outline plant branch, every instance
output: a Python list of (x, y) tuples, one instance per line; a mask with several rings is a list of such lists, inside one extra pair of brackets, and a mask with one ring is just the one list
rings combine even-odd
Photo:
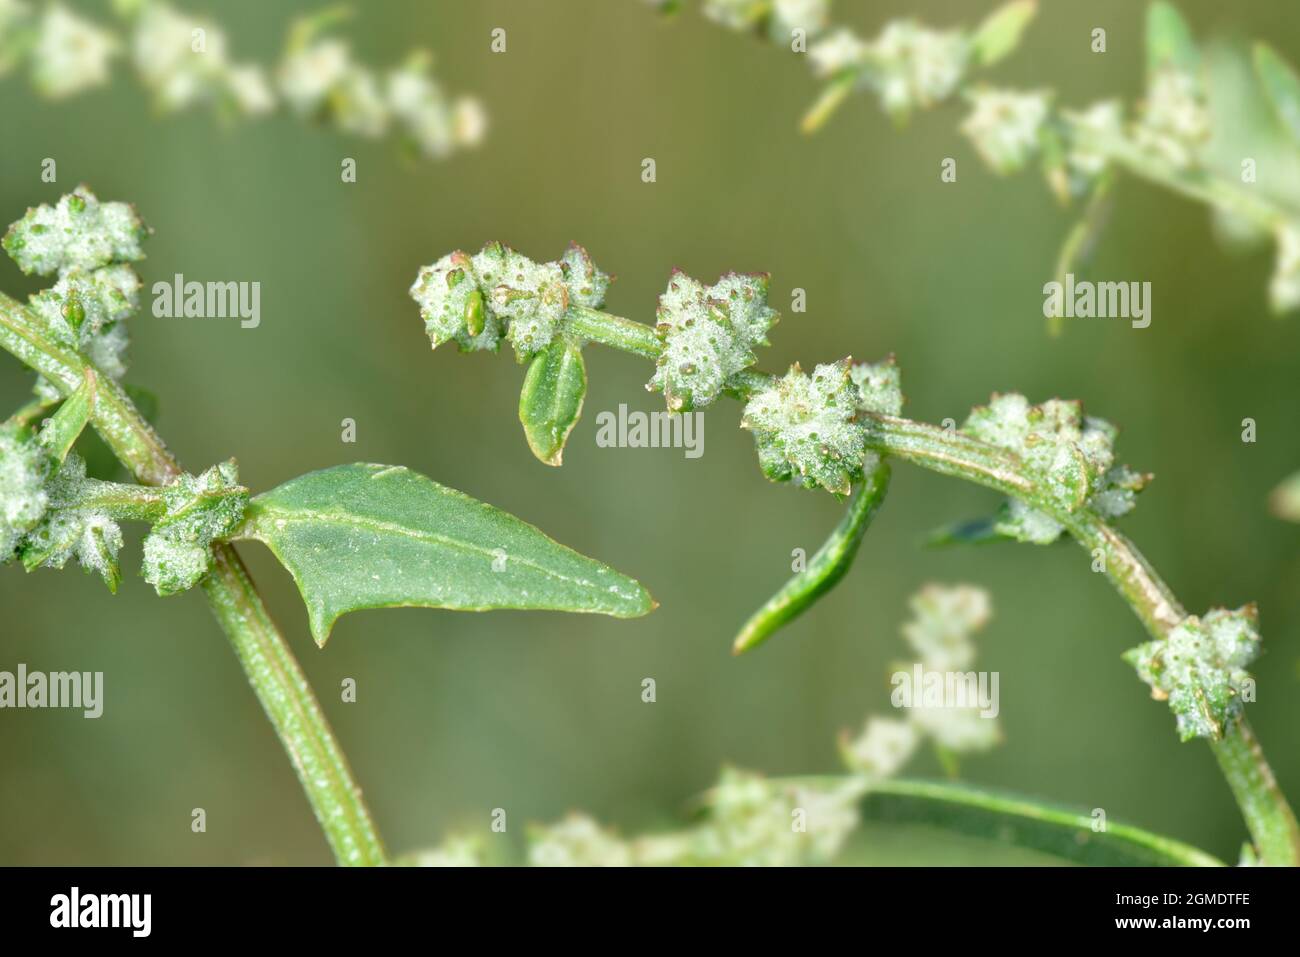
[[(978, 484), (1021, 500), (1057, 520), (1088, 553), (1102, 550), (1105, 574), (1153, 638), (1163, 641), (1186, 616), (1185, 609), (1134, 544), (1086, 506), (1070, 511), (1045, 492), (1014, 453), (958, 432), (902, 418), (864, 413), (867, 447), (931, 470)], [(1221, 738), (1209, 742), (1265, 864), (1300, 865), (1300, 828), (1245, 717), (1229, 726)], [(582, 338), (651, 359), (657, 357), (662, 348), (649, 326), (588, 308), (571, 308), (568, 315)], [(741, 401), (774, 382), (772, 374), (747, 370), (730, 378), (725, 392)]]
[[(229, 637), (249, 680), (295, 768), (311, 806), (339, 863), (353, 865), (386, 863), (384, 847), (344, 755), (306, 679), (232, 545), (216, 545), (214, 568), (202, 585), (219, 622)], [(183, 470), (116, 381), (101, 375), (92, 418), (92, 425), (127, 468), (145, 485), (165, 485), (179, 477)], [(86, 365), (83, 358), (59, 348), (43, 334), (37, 322), (20, 303), (0, 292), (0, 346), (42, 375), (66, 396), (82, 382)]]

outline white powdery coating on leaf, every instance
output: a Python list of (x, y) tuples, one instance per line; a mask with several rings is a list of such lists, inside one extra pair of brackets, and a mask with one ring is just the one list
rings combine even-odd
[(48, 6), (40, 23), (38, 37), (32, 55), (32, 82), (39, 93), (56, 99), (62, 98), (105, 83), (109, 76), (109, 62), (119, 49), (115, 36), (58, 4)]
[(528, 865), (543, 867), (624, 867), (632, 864), (632, 854), (629, 845), (612, 831), (602, 827), (592, 817), (575, 811), (556, 824), (530, 827), (528, 834)]
[(1038, 151), (1040, 130), (1048, 115), (1050, 93), (1043, 91), (1025, 93), (984, 87), (972, 93), (972, 111), (961, 127), (985, 162), (998, 173), (1009, 173), (1018, 170)]
[(4, 248), (23, 272), (47, 275), (73, 269), (91, 271), (115, 262), (128, 262), (143, 258), (140, 244), (146, 230), (130, 204), (115, 202), (101, 203), (86, 187), (82, 186), (62, 197), (56, 206), (42, 205), (28, 210), (25, 216), (11, 225), (3, 240)]
[(44, 485), (46, 467), (43, 453), (36, 444), (16, 427), (0, 424), (0, 563), (11, 560), (20, 541), (40, 520), (47, 508), (48, 498)]
[(755, 394), (745, 406), (741, 426), (753, 432), (763, 473), (774, 482), (798, 479), (805, 488), (823, 487), (841, 496), (849, 493), (852, 482), (861, 477), (867, 460), (864, 432), (856, 417), (859, 394), (849, 376), (849, 359), (817, 366), (811, 377), (795, 365), (773, 386)]

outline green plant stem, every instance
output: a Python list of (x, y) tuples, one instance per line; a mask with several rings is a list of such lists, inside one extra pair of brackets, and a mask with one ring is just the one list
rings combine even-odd
[[(1300, 211), (1289, 209), (1269, 198), (1204, 169), (1179, 167), (1150, 153), (1125, 136), (1100, 137), (1095, 131), (1083, 131), (1079, 135), (1096, 144), (1096, 148), (1118, 166), (1135, 176), (1212, 207), (1228, 210), (1266, 231), (1271, 231), (1288, 219), (1300, 216)], [(1066, 125), (1073, 125), (1067, 117)]]
[[(229, 637), (250, 682), (294, 766), (314, 812), (339, 863), (351, 865), (374, 865), (386, 863), (384, 846), (343, 753), (311, 689), (234, 548), (229, 543), (215, 546), (215, 565), (202, 585), (218, 620)], [(125, 466), (145, 485), (165, 485), (182, 475), (182, 469), (118, 384), (108, 377), (101, 376), (91, 423)], [(0, 346), (45, 377), (66, 396), (83, 381), (85, 361), (50, 342), (23, 305), (0, 292)]]
[(81, 508), (90, 508), (107, 512), (113, 519), (153, 522), (165, 515), (166, 505), (162, 493), (155, 487), (134, 485), (90, 479), (78, 488), (75, 500), (66, 504)]
[[(1184, 608), (1135, 545), (1086, 507), (1071, 512), (1043, 492), (1015, 454), (958, 432), (897, 417), (865, 414), (867, 447), (937, 472), (979, 484), (1016, 498), (1056, 519), (1088, 553), (1102, 552), (1105, 574), (1153, 638), (1166, 641), (1171, 630), (1187, 616)], [(1244, 716), (1226, 730), (1224, 737), (1209, 742), (1237, 802), (1263, 864), (1300, 866), (1300, 826)], [(657, 357), (660, 348), (649, 349), (650, 327), (590, 309), (582, 310), (583, 338), (651, 358)], [(747, 370), (732, 377), (727, 384), (727, 394), (742, 400), (771, 384), (773, 375)], [(627, 328), (642, 325), (640, 335)]]

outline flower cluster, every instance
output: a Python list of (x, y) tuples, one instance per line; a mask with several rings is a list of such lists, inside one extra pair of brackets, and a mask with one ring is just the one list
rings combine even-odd
[(1141, 679), (1152, 688), (1152, 698), (1167, 701), (1175, 716), (1180, 737), (1184, 741), (1197, 737), (1219, 739), (1231, 722), (1241, 715), (1244, 701), (1253, 700), (1254, 682), (1247, 669), (1259, 654), (1258, 612), (1253, 604), (1234, 610), (1216, 609), (1202, 617), (1188, 616), (1169, 632), (1167, 639), (1148, 642), (1125, 653), (1125, 660), (1135, 667)]
[(33, 86), (42, 95), (58, 100), (109, 82), (111, 60), (126, 48), (139, 79), (162, 112), (206, 104), (226, 115), (259, 116), (273, 111), (282, 98), (298, 116), (328, 120), (343, 132), (377, 139), (394, 129), (420, 154), (435, 159), (482, 142), (487, 120), (480, 102), (470, 97), (451, 98), (431, 75), (429, 56), (417, 52), (383, 77), (353, 60), (345, 43), (321, 36), (322, 28), (340, 16), (338, 8), (300, 19), (294, 26), (272, 85), (263, 66), (230, 60), (226, 34), (214, 22), (182, 12), (162, 0), (120, 0), (114, 7), (129, 23), (123, 34), (101, 26), (53, 2), (38, 16), (23, 0), (0, 0), (0, 74), (28, 58)]
[[(957, 754), (987, 751), (1001, 740), (997, 718), (981, 716), (979, 708), (926, 707), (924, 701), (916, 701), (908, 710), (905, 718), (870, 717), (857, 739), (841, 738), (841, 754), (849, 769), (871, 781), (890, 777), (904, 765), (927, 738), (946, 753)], [(992, 615), (990, 596), (982, 589), (968, 585), (945, 586), (930, 583), (910, 598), (911, 619), (901, 630), (926, 672), (964, 672), (973, 663), (976, 651), (971, 635), (985, 626)]]
[(413, 53), (401, 66), (384, 76), (354, 60), (347, 44), (335, 38), (319, 36), (315, 20), (300, 21), (277, 73), (277, 86), (288, 104), (300, 116), (331, 119), (342, 131), (372, 138), (382, 136), (395, 126), (424, 155), (441, 159), (458, 149), (479, 144), (486, 130), (486, 115), (479, 101), (470, 97), (450, 98), (431, 75), (431, 58), (423, 53)]
[(802, 29), (806, 36), (813, 36), (824, 30), (828, 24), (831, 4), (830, 0), (704, 0), (702, 12), (705, 17), (727, 28), (735, 30), (756, 30), (762, 32), (775, 43), (789, 43), (794, 30)]
[(83, 353), (105, 374), (119, 379), (125, 370), (123, 355), (128, 342), (122, 321), (137, 309), (140, 280), (129, 263), (143, 258), (141, 243), (148, 231), (129, 204), (114, 202), (102, 203), (83, 185), (53, 206), (43, 205), (29, 209), (24, 217), (11, 225), (2, 242), (4, 249), (25, 273), (59, 276), (54, 286), (31, 297), (29, 310), (42, 321), (52, 338), (65, 347)]
[(626, 840), (585, 814), (574, 813), (554, 825), (529, 827), (528, 864), (535, 866), (782, 866), (823, 865), (833, 860), (859, 822), (856, 805), (861, 792), (852, 778), (836, 785), (797, 784), (770, 780), (758, 774), (729, 768), (723, 771), (718, 784), (708, 793), (704, 819), (692, 828)]
[(200, 104), (228, 106), (244, 115), (256, 115), (272, 111), (275, 99), (262, 68), (256, 65), (231, 63), (228, 58), (226, 34), (212, 22), (183, 13), (162, 2), (148, 2), (140, 13), (131, 42), (134, 65), (141, 80), (152, 92), (159, 109), (173, 111)]
[(154, 525), (144, 542), (143, 577), (163, 596), (187, 590), (199, 582), (210, 570), (212, 559), (212, 544), (218, 539), (228, 536), (241, 521), (249, 496), (248, 490), (239, 485), (236, 464), (231, 460), (210, 468), (198, 476), (183, 475), (163, 490), (165, 513)]
[(73, 556), (85, 570), (99, 575), (111, 591), (116, 592), (121, 576), (118, 555), (123, 542), (120, 526), (103, 508), (82, 504), (81, 500), (96, 483), (86, 477), (85, 461), (71, 453), (46, 485), (48, 508), (17, 549), (17, 555), (29, 571), (39, 567), (62, 569)]
[[(1080, 402), (1055, 399), (1034, 406), (1021, 394), (995, 395), (988, 405), (974, 409), (961, 429), (965, 434), (1016, 453), (1041, 490), (1056, 504), (1070, 512), (1087, 506), (1108, 520), (1120, 517), (1134, 508), (1136, 496), (1151, 478), (1115, 462), (1113, 445), (1118, 429), (1104, 420), (1084, 415)], [(1064, 529), (1054, 518), (1015, 499), (1004, 506), (995, 531), (1020, 541), (1044, 544), (1058, 540)]]
[(998, 173), (1006, 174), (1021, 169), (1038, 150), (1042, 128), (1049, 115), (1050, 92), (1040, 91), (1023, 93), (1014, 91), (982, 87), (971, 92), (972, 111), (961, 127), (985, 162)]
[(569, 306), (601, 307), (611, 278), (598, 268), (582, 247), (572, 243), (559, 261), (538, 263), (495, 241), (472, 255), (458, 250), (421, 269), (409, 293), (420, 307), (426, 331), (434, 347), (453, 340), (462, 351), (497, 350), (503, 338), (509, 340), (521, 363), (547, 347), (554, 339)]
[(728, 273), (709, 287), (675, 269), (664, 293), (660, 296), (656, 317), (656, 333), (663, 346), (656, 370), (646, 388), (664, 393), (669, 411), (678, 412), (705, 407), (717, 398), (729, 378), (757, 361), (753, 349), (768, 344), (767, 333), (779, 316), (767, 303), (768, 275)]
[(0, 423), (0, 564), (14, 559), (19, 544), (41, 519), (48, 506), (48, 495), (45, 484), (49, 469), (48, 460), (42, 449), (34, 442), (28, 430), (16, 423)]
[(852, 486), (875, 461), (866, 451), (864, 430), (859, 420), (860, 411), (895, 416), (902, 410), (899, 370), (891, 357), (879, 363), (853, 365), (849, 358), (816, 367), (810, 377), (796, 363), (784, 376), (753, 395), (745, 406), (741, 426), (753, 432), (762, 472), (773, 481), (797, 480), (805, 488), (823, 487), (837, 495), (847, 495)]

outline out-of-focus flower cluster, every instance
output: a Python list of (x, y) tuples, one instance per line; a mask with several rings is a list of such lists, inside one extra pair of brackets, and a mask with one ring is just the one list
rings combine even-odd
[(112, 59), (126, 53), (140, 81), (162, 113), (205, 105), (228, 117), (267, 115), (283, 100), (296, 115), (329, 123), (344, 133), (376, 138), (395, 132), (420, 155), (437, 159), (481, 142), (488, 125), (483, 107), (474, 97), (450, 97), (431, 74), (431, 57), (417, 51), (399, 66), (382, 74), (353, 60), (346, 42), (322, 34), (340, 15), (338, 8), (300, 19), (294, 26), (280, 64), (271, 72), (256, 64), (232, 61), (226, 33), (214, 22), (182, 11), (163, 0), (118, 0), (115, 6), (123, 25), (104, 27), (54, 1), (38, 7), (23, 0), (0, 0), (0, 75), (26, 60), (34, 88), (44, 97), (62, 99), (109, 82)]

